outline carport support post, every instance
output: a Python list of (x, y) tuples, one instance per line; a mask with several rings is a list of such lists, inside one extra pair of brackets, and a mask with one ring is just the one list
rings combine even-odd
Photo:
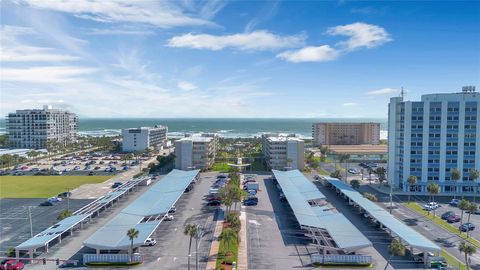
[(20, 250), (16, 249), (15, 252), (15, 257), (17, 258), (21, 257), (18, 255), (20, 254)]
[(62, 238), (61, 233), (58, 238), (58, 243), (60, 244), (62, 240)]
[(47, 242), (45, 246), (45, 253), (47, 253), (49, 248), (49, 243)]
[(29, 258), (33, 258), (33, 249), (29, 249)]
[(96, 254), (100, 254), (100, 249), (96, 249)]
[(427, 267), (427, 262), (428, 264), (427, 259), (427, 253), (429, 252), (424, 252), (423, 257), (425, 267), (426, 265)]

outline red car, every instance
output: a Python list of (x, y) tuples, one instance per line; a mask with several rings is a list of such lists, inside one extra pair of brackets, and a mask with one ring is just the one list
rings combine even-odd
[(0, 270), (19, 270), (24, 269), (24, 263), (21, 262), (16, 260), (9, 260), (4, 264), (0, 265)]
[(459, 222), (461, 218), (460, 217), (460, 216), (455, 214), (453, 215), (452, 215), (447, 218), (447, 222), (452, 223)]

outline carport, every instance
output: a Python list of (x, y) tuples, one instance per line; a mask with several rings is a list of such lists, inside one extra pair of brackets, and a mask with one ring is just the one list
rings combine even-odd
[[(100, 254), (103, 251), (130, 251), (131, 242), (127, 234), (128, 229), (134, 228), (139, 231), (138, 237), (133, 240), (133, 248), (143, 245), (146, 239), (151, 236), (156, 229), (163, 220), (166, 214), (182, 195), (190, 183), (198, 177), (199, 170), (186, 171), (178, 170), (173, 170), (151, 187), (143, 194), (85, 241), (84, 245), (96, 250), (96, 254)], [(89, 257), (102, 258), (102, 256), (91, 256)]]
[(320, 177), (325, 184), (329, 184), (336, 189), (335, 190), (349, 201), (349, 204), (360, 208), (366, 215), (379, 224), (381, 228), (388, 232), (393, 237), (398, 237), (402, 242), (410, 247), (410, 251), (413, 253), (413, 248), (417, 249), (424, 252), (424, 262), (427, 263), (426, 256), (427, 252), (432, 252), (438, 256), (442, 249), (421, 234), (403, 223), (388, 212), (383, 208), (366, 198), (360, 193), (345, 183), (337, 179), (325, 176)]
[(344, 253), (348, 254), (363, 248), (372, 246), (372, 244), (344, 215), (340, 213), (326, 201), (326, 198), (311, 181), (309, 181), (299, 170), (283, 171), (272, 170), (272, 171), (286, 198), (301, 228), (312, 240), (323, 253), (325, 255), (334, 251), (340, 254)]

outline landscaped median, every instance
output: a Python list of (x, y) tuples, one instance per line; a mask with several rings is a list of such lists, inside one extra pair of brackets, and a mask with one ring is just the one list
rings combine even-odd
[(442, 250), (441, 256), (445, 258), (446, 259), (449, 266), (454, 267), (458, 267), (459, 270), (467, 270), (467, 268), (465, 264), (449, 253), (444, 250)]
[(477, 240), (468, 236), (468, 239), (466, 233), (461, 232), (458, 228), (454, 226), (437, 216), (432, 215), (434, 214), (424, 210), (421, 206), (414, 202), (411, 202), (406, 204), (407, 207), (412, 210), (420, 214), (424, 215), (431, 220), (440, 226), (453, 233), (456, 234), (462, 238), (478, 248), (479, 246), (480, 248), (480, 242)]

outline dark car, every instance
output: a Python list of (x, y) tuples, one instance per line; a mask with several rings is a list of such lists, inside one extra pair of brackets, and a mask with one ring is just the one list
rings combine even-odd
[(116, 182), (110, 187), (113, 188), (117, 188), (122, 185), (124, 184), (120, 182)]
[(441, 215), (441, 218), (445, 220), (446, 220), (451, 216), (455, 214), (453, 211), (448, 211), (444, 213)]
[(39, 204), (41, 206), (53, 206), (53, 203), (49, 201), (46, 201)]
[(475, 225), (471, 223), (465, 223), (463, 224), (458, 228), (463, 232), (471, 231), (475, 229)]
[(447, 219), (447, 222), (452, 223), (459, 222), (461, 219), (459, 215), (453, 214), (454, 215), (450, 215)]
[(459, 205), (459, 201), (461, 200), (457, 199), (452, 199), (449, 203), (449, 205), (454, 206), (455, 206), (455, 207)]
[(259, 203), (257, 201), (253, 200), (244, 200), (243, 204), (246, 206), (255, 206)]
[(71, 197), (72, 193), (70, 192), (65, 192), (58, 194), (58, 196), (56, 197), (65, 198)]
[(219, 206), (221, 205), (221, 201), (219, 200), (210, 200), (212, 201), (208, 201), (207, 204), (209, 206)]

